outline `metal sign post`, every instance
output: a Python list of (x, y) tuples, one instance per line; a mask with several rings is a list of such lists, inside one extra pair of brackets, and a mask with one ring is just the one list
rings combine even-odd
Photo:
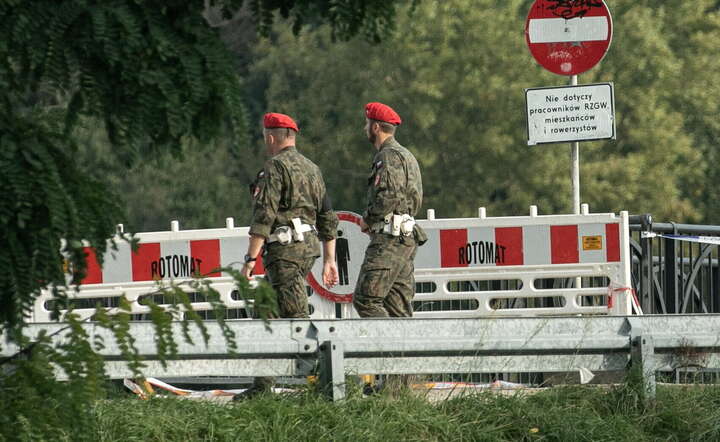
[[(576, 215), (580, 214), (580, 176), (579, 153), (579, 142), (576, 141), (570, 144), (571, 150), (571, 176), (573, 200), (573, 213)], [(571, 75), (570, 86), (576, 86), (578, 83), (578, 75)]]
[[(580, 214), (580, 175), (579, 152), (579, 142), (577, 141), (570, 144), (571, 152), (571, 182), (573, 198), (573, 212), (576, 216)], [(570, 81), (570, 86), (576, 86), (578, 83), (578, 75), (572, 75)], [(582, 277), (575, 277), (575, 287), (580, 288), (582, 287)]]

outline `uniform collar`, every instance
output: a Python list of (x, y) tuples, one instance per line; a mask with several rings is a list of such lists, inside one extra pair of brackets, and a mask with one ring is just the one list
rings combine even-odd
[(390, 136), (381, 144), (380, 149), (377, 150), (380, 151), (381, 151), (387, 147), (392, 146), (397, 144), (397, 142), (394, 138), (394, 136)]
[(296, 151), (296, 147), (294, 146), (289, 146), (282, 149), (274, 155), (277, 156), (287, 153), (290, 153)]

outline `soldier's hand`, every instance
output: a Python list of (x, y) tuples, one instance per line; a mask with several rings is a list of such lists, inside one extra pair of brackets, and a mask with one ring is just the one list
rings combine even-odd
[(254, 261), (250, 261), (250, 262), (244, 264), (241, 273), (244, 276), (248, 279), (251, 279), (253, 271), (255, 266), (255, 262)]
[(360, 221), (360, 227), (362, 232), (368, 234), (369, 234), (369, 227), (362, 218)]
[(338, 284), (339, 278), (336, 262), (333, 260), (324, 262), (323, 271), (323, 283), (327, 288), (331, 288)]

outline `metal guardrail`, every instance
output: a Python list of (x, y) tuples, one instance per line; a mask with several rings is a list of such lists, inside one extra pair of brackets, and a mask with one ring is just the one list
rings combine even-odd
[(720, 313), (720, 268), (718, 264), (718, 245), (683, 242), (660, 237), (656, 238), (642, 238), (641, 232), (663, 233), (679, 235), (693, 235), (720, 236), (720, 226), (667, 223), (655, 223), (648, 214), (629, 216), (631, 236), (630, 245), (632, 257), (631, 264), (633, 284), (644, 312), (661, 314)]
[[(689, 368), (720, 369), (720, 315), (624, 316), (623, 317), (600, 316), (588, 317), (484, 318), (462, 319), (358, 319), (332, 320), (272, 320), (270, 331), (260, 320), (228, 321), (236, 335), (239, 350), (231, 355), (217, 323), (205, 323), (211, 336), (206, 347), (196, 329), (190, 329), (195, 344), (179, 343), (178, 354), (164, 369), (158, 361), (153, 324), (145, 322), (132, 323), (130, 330), (140, 354), (147, 358), (144, 374), (155, 377), (222, 376), (303, 376), (319, 373), (321, 386), (331, 399), (340, 400), (345, 397), (345, 375), (350, 374), (408, 374), (525, 372), (624, 371), (635, 365), (643, 374), (649, 396), (654, 396), (656, 372)], [(98, 351), (107, 359), (106, 371), (111, 378), (124, 378), (132, 375), (108, 331), (91, 323), (83, 324), (91, 339), (102, 337), (106, 346)], [(42, 330), (52, 333), (62, 326), (58, 324), (30, 324), (25, 333), (35, 337)], [(19, 349), (7, 346), (1, 354), (8, 357)], [(180, 336), (180, 324), (175, 324), (176, 336)], [(59, 342), (64, 338), (60, 334), (54, 338)]]

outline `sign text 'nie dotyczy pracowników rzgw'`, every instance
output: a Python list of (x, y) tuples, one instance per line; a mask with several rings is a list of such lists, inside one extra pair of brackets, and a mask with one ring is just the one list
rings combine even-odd
[(574, 86), (536, 88), (526, 89), (526, 103), (528, 138), (528, 145), (608, 139), (615, 139), (614, 96), (612, 82)]

